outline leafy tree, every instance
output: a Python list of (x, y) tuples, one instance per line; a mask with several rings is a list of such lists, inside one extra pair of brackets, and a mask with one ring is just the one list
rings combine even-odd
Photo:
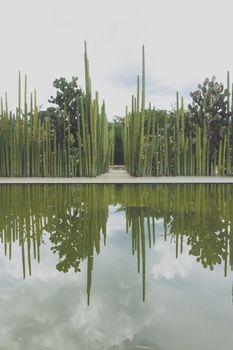
[(53, 81), (53, 85), (56, 89), (56, 93), (55, 97), (51, 96), (49, 102), (56, 106), (50, 107), (45, 111), (40, 113), (40, 118), (49, 118), (51, 127), (51, 129), (55, 131), (57, 139), (60, 144), (64, 144), (64, 135), (67, 135), (68, 117), (69, 114), (70, 120), (71, 143), (76, 146), (77, 142), (77, 118), (81, 118), (79, 108), (78, 109), (79, 98), (82, 94), (82, 89), (77, 85), (78, 78), (73, 76), (70, 82), (62, 77)]
[(80, 262), (85, 259), (85, 252), (83, 249), (83, 233), (81, 229), (80, 210), (76, 208), (73, 208), (73, 215), (71, 215), (71, 209), (67, 208), (66, 212), (63, 213), (63, 215), (54, 216), (50, 224), (46, 226), (46, 230), (50, 233), (50, 238), (52, 245), (51, 249), (53, 253), (57, 253), (59, 257), (59, 261), (56, 267), (58, 271), (68, 272), (73, 266), (75, 272), (80, 272)]
[(190, 113), (188, 120), (188, 129), (191, 134), (193, 134), (195, 128), (199, 126), (202, 130), (205, 122), (206, 122), (208, 135), (210, 142), (210, 148), (211, 154), (213, 154), (214, 148), (218, 147), (221, 140), (222, 140), (231, 116), (231, 112), (228, 110), (227, 101), (229, 92), (224, 87), (222, 83), (218, 83), (215, 77), (212, 77), (211, 81), (207, 78), (203, 83), (198, 85), (198, 90), (190, 93), (190, 95), (192, 98), (192, 103), (188, 105)]
[(115, 147), (114, 160), (114, 164), (119, 165), (123, 164), (124, 163), (123, 144), (123, 138), (124, 122), (124, 118), (118, 117), (120, 116), (115, 116), (113, 122), (114, 126), (115, 138)]

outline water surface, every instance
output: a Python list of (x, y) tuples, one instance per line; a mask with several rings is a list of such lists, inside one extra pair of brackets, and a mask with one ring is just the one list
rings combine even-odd
[(37, 185), (0, 185), (0, 196), (0, 350), (29, 349), (67, 349), (71, 350), (118, 349), (194, 350), (198, 349), (231, 350), (233, 342), (232, 268), (233, 264), (233, 185)]

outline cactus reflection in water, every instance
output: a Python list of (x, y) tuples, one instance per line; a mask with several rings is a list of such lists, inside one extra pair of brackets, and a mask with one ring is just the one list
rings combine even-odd
[[(21, 251), (23, 278), (32, 274), (33, 260), (41, 261), (40, 252), (42, 243), (48, 244), (58, 260), (56, 267), (58, 271), (68, 272), (72, 267), (76, 273), (81, 269), (80, 264), (83, 260), (87, 262), (87, 293), (89, 305), (94, 257), (101, 252), (101, 240), (106, 243), (108, 234), (106, 229), (109, 213), (109, 206), (115, 206), (115, 212), (121, 211), (125, 213), (125, 231), (131, 234), (132, 252), (137, 259), (137, 270), (142, 274), (142, 299), (145, 300), (146, 292), (146, 260), (147, 250), (156, 244), (156, 235), (162, 233), (166, 242), (169, 236), (174, 243), (174, 254), (177, 258), (183, 253), (185, 244), (189, 251), (203, 267), (212, 270), (218, 264), (222, 264), (225, 277), (229, 267), (233, 269), (233, 211), (232, 207), (233, 189), (231, 185), (86, 185), (79, 186), (65, 185), (46, 185), (38, 186), (32, 185), (22, 186), (18, 185), (10, 186), (0, 185), (1, 200), (0, 209), (0, 236), (2, 244), (1, 250), (12, 260), (14, 245), (19, 245)], [(159, 218), (163, 222), (162, 226), (158, 222)]]

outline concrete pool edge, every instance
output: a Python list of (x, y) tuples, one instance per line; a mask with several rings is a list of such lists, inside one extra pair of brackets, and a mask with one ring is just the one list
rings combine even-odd
[(63, 177), (9, 177), (0, 177), (0, 184), (233, 184), (233, 177), (215, 176), (179, 176), (169, 177), (171, 176), (163, 177), (133, 177), (127, 174), (114, 175), (107, 173), (93, 178), (79, 177), (69, 177), (71, 178)]

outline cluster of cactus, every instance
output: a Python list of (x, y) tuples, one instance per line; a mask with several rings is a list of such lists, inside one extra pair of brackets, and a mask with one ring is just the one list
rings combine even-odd
[(56, 135), (56, 131), (51, 126), (49, 118), (41, 120), (38, 109), (36, 96), (36, 92), (31, 95), (29, 107), (27, 99), (27, 77), (25, 76), (23, 107), (22, 105), (21, 88), (21, 77), (19, 72), (18, 105), (15, 115), (8, 110), (7, 95), (5, 97), (5, 104), (1, 98), (0, 123), (0, 176), (16, 176), (20, 177), (24, 176), (28, 177), (39, 176), (95, 176), (107, 171), (111, 160), (110, 147), (114, 139), (113, 133), (109, 131), (104, 101), (100, 110), (97, 91), (94, 99), (92, 99), (91, 86), (91, 81), (89, 71), (89, 63), (85, 43), (85, 52), (84, 56), (85, 66), (85, 70), (86, 92), (81, 95), (77, 104), (80, 111), (76, 129), (78, 144), (74, 150), (71, 146), (70, 115), (66, 116), (68, 128), (67, 133), (64, 133), (64, 138), (63, 142), (59, 142)]
[(163, 111), (159, 111), (149, 105), (149, 108), (145, 109), (145, 66), (144, 47), (143, 47), (142, 70), (142, 82), (141, 105), (140, 102), (140, 96), (139, 77), (137, 77), (137, 96), (132, 96), (132, 108), (130, 112), (126, 109), (124, 128), (124, 158), (127, 170), (131, 175), (135, 176), (192, 175), (190, 176), (212, 175), (216, 174), (221, 175), (231, 175), (233, 171), (233, 121), (231, 117), (233, 114), (233, 102), (230, 104), (230, 86), (229, 71), (227, 77), (227, 89), (224, 90), (223, 85), (216, 82), (214, 77), (211, 81), (206, 80), (202, 86), (199, 86), (199, 90), (191, 94), (193, 102), (188, 111), (184, 111), (184, 100), (179, 98), (178, 91), (176, 97), (176, 109), (171, 113)]
[[(233, 171), (233, 92), (230, 100), (230, 79), (228, 71), (226, 89), (213, 78), (210, 80), (206, 79), (191, 96), (193, 101), (188, 110), (184, 110), (184, 102), (177, 92), (176, 101), (176, 108), (173, 112), (159, 111), (150, 105), (145, 108), (145, 54), (143, 45), (142, 60), (142, 86), (140, 90), (140, 80), (137, 76), (137, 91), (136, 96), (132, 96), (132, 107), (130, 113), (127, 107), (124, 122), (123, 140), (124, 146), (124, 162), (129, 173), (135, 176), (192, 175), (231, 175)], [(29, 104), (27, 98), (27, 77), (25, 77), (23, 102), (21, 94), (21, 77), (19, 73), (18, 106), (15, 113), (9, 112), (6, 94), (4, 102), (1, 98), (0, 115), (0, 176), (24, 176), (28, 177), (39, 176), (96, 176), (108, 171), (109, 165), (114, 163), (115, 155), (115, 145), (114, 126), (107, 121), (104, 101), (100, 109), (98, 98), (98, 93), (92, 98), (91, 82), (89, 70), (89, 62), (85, 43), (84, 61), (85, 65), (85, 79), (86, 91), (78, 95), (76, 106), (77, 119), (72, 116), (65, 110), (61, 136), (52, 125), (49, 117), (41, 118), (38, 110), (36, 92), (31, 95)]]
[(140, 84), (139, 75), (137, 78), (137, 96), (132, 95), (132, 108), (131, 113), (128, 112), (128, 108), (126, 108), (125, 124), (124, 131), (124, 160), (127, 170), (132, 174), (136, 176), (144, 175), (145, 171), (144, 170), (145, 159), (144, 161), (145, 153), (145, 111), (145, 58), (144, 47), (143, 45), (142, 58), (142, 82), (141, 105), (140, 102)]

